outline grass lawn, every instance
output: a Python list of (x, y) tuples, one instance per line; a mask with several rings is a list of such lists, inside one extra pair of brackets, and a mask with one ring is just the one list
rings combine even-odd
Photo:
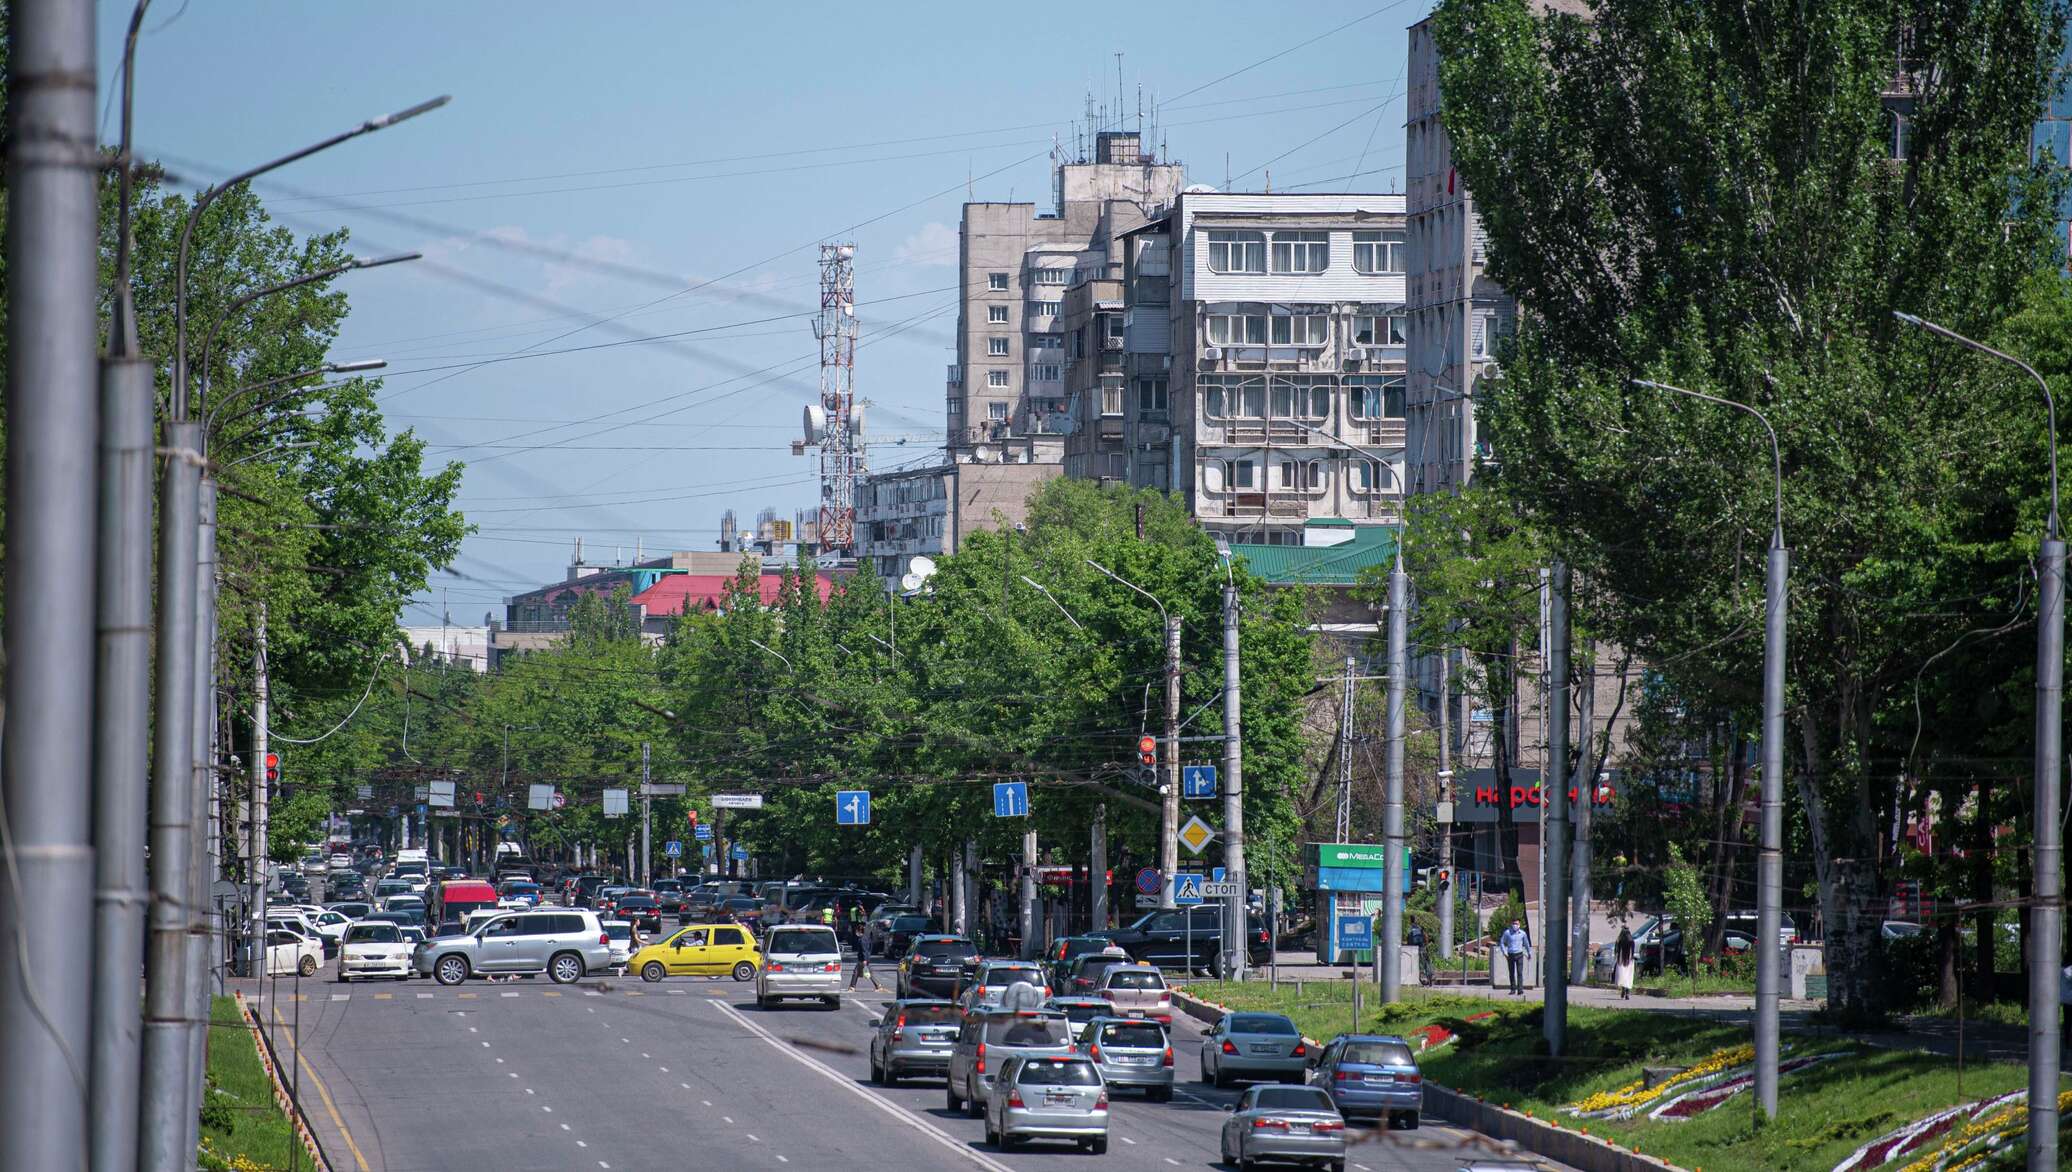
[[(1419, 994), (1384, 1011), (1364, 1006), (1360, 1029), (1399, 1034), (1429, 1023), (1445, 1024), (1459, 1040), (1419, 1060), (1427, 1077), (1446, 1086), (1602, 1136), (1687, 1168), (1721, 1172), (1788, 1170), (1826, 1172), (1863, 1142), (1942, 1107), (2025, 1087), (2027, 1070), (2019, 1063), (1968, 1063), (1959, 1095), (1953, 1060), (1934, 1054), (1870, 1048), (1832, 1039), (1784, 1038), (1792, 1054), (1839, 1050), (1846, 1056), (1786, 1075), (1780, 1084), (1777, 1121), (1757, 1129), (1751, 1092), (1688, 1121), (1584, 1120), (1558, 1113), (1560, 1108), (1595, 1092), (1612, 1090), (1640, 1080), (1643, 1066), (1689, 1066), (1724, 1047), (1748, 1043), (1747, 1030), (1700, 1019), (1635, 1010), (1570, 1006), (1566, 1053), (1559, 1061), (1545, 1057), (1540, 1006), (1438, 994)], [(1236, 1008), (1284, 1012), (1310, 1037), (1326, 1038), (1352, 1029), (1349, 982), (1315, 982), (1271, 992), (1261, 981), (1238, 985), (1202, 981), (1184, 987), (1197, 996)], [(1498, 1017), (1468, 1024), (1466, 1016), (1490, 1011)]]
[[(289, 1120), (275, 1103), (271, 1083), (259, 1057), (256, 1044), (232, 998), (214, 997), (207, 1049), (207, 1090), (202, 1115), (202, 1168), (248, 1170), (287, 1168), (297, 1142)], [(297, 1154), (298, 1165), (306, 1166), (308, 1157)]]

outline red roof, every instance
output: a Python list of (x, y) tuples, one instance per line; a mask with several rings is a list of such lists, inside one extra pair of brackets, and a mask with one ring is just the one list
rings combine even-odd
[[(732, 575), (668, 574), (658, 579), (655, 584), (630, 599), (631, 604), (643, 607), (647, 617), (674, 616), (688, 611), (711, 611), (726, 607), (734, 579)], [(773, 605), (779, 600), (784, 576), (778, 573), (765, 573), (759, 577), (759, 596), (763, 605)], [(820, 600), (825, 602), (834, 590), (832, 577), (816, 574), (816, 588)]]

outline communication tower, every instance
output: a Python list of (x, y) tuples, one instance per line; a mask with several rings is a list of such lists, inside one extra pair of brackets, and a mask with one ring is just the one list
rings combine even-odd
[(819, 447), (821, 490), (820, 511), (820, 547), (823, 553), (854, 554), (854, 485), (868, 472), (862, 441), (862, 413), (854, 397), (854, 358), (857, 333), (853, 281), (854, 244), (828, 244), (820, 246), (820, 310), (813, 327), (820, 344), (820, 400), (805, 410), (803, 446)]

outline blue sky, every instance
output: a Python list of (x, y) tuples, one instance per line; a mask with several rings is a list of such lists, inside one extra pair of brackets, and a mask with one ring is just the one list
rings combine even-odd
[[(352, 311), (336, 356), (389, 360), (383, 410), (432, 444), (431, 457), (467, 462), (460, 505), (480, 530), (405, 623), (436, 622), (442, 596), (456, 623), (476, 623), (506, 595), (561, 576), (576, 536), (590, 555), (714, 548), (721, 511), (795, 510), (815, 500), (815, 463), (786, 449), (815, 390), (815, 244), (839, 237), (857, 243), (858, 393), (869, 400), (874, 468), (922, 458), (941, 439), (944, 366), (952, 360), (955, 227), (968, 180), (977, 199), (1048, 201), (1052, 136), (1070, 152), (1090, 94), (1114, 106), (1118, 52), (1131, 125), (1139, 94), (1190, 181), (1320, 191), (1402, 189), (1405, 29), (1429, 9), (1428, 0), (1294, 6), (1202, 0), (1181, 4), (772, 4), (310, 3), (156, 0), (138, 53), (138, 147), (197, 185), (425, 98), (450, 92), (451, 106), (280, 170), (262, 189), (278, 219), (302, 231), (349, 226), (363, 254), (421, 249), (427, 261), (350, 276)], [(130, 5), (101, 4), (103, 87), (113, 78)]]

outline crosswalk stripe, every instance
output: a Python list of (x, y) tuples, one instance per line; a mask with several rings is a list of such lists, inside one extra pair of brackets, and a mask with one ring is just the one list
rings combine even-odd
[(394, 993), (378, 993), (373, 995), (374, 999), (379, 1000), (393, 1000)]
[(459, 999), (477, 999), (478, 995), (474, 993), (466, 992), (456, 994)]
[(351, 994), (335, 993), (330, 995), (329, 999), (333, 1002), (344, 1002), (351, 1000)]
[(562, 996), (561, 992), (550, 990), (541, 991), (543, 996), (557, 998)]

